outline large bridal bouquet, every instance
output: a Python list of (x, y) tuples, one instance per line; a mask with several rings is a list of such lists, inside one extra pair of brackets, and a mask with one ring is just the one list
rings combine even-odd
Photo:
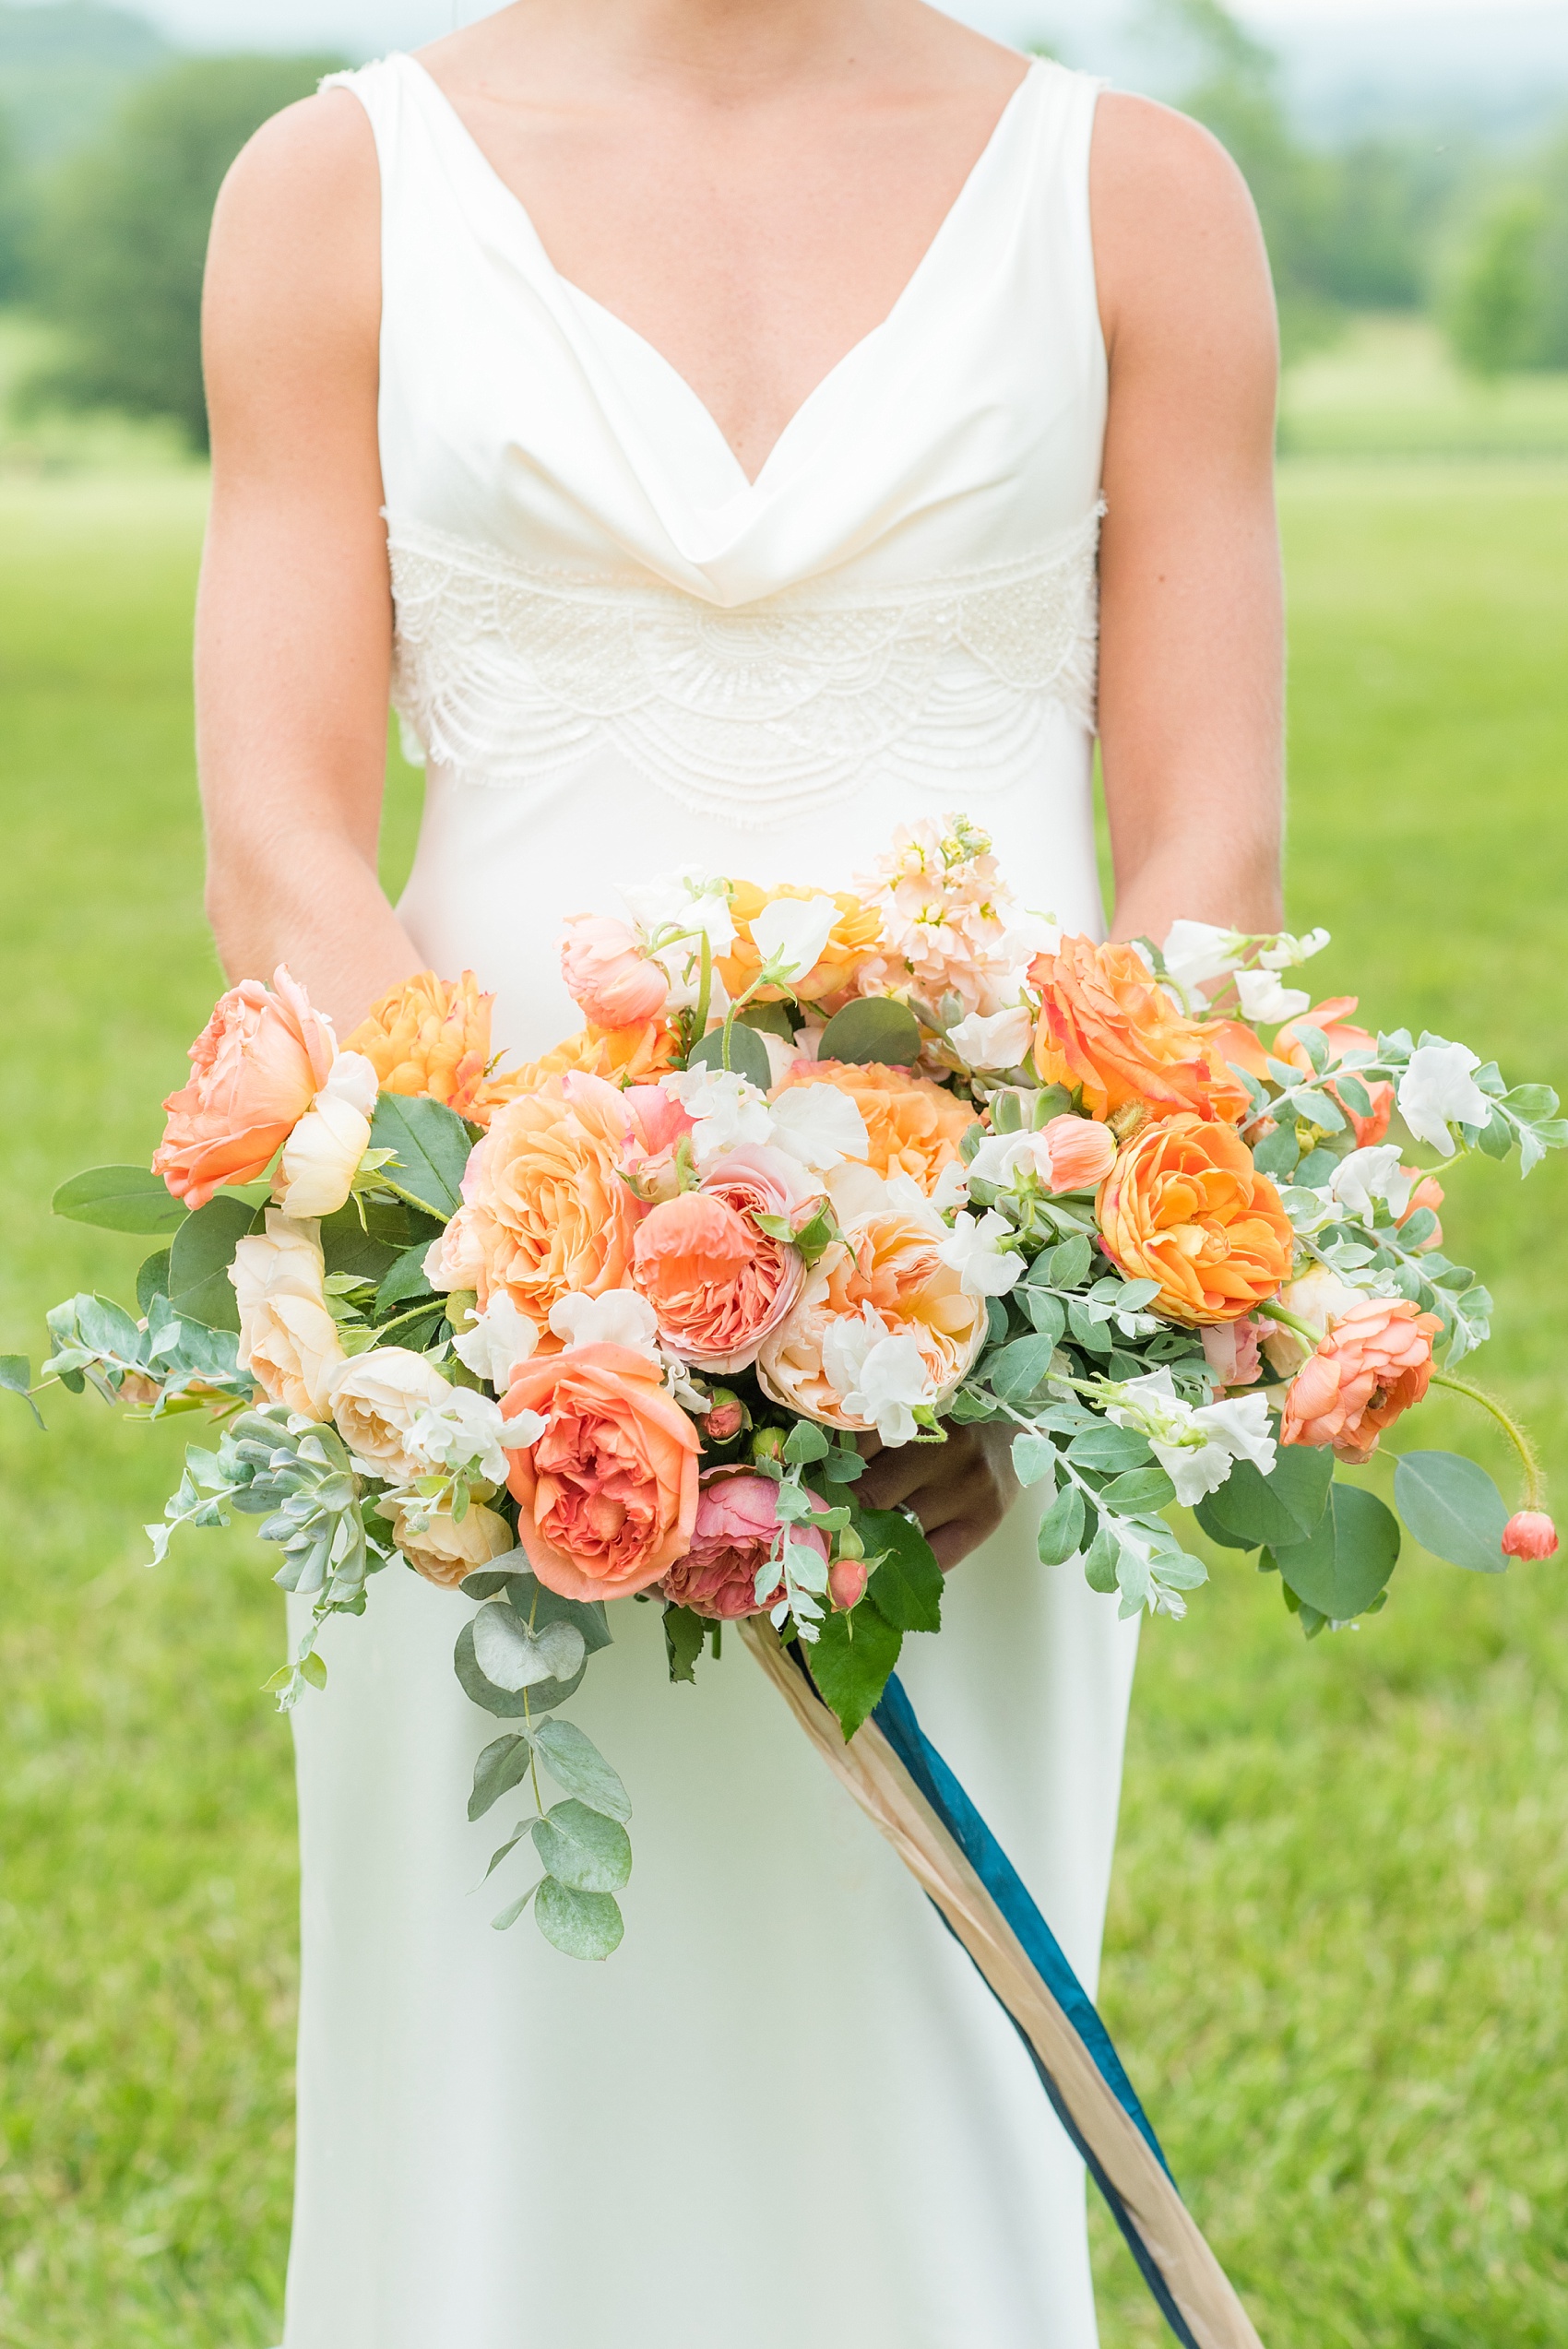
[[(1309, 1636), (1381, 1608), (1405, 1526), (1430, 1553), (1482, 1572), (1556, 1548), (1526, 1446), (1498, 1406), (1453, 1372), (1489, 1333), (1487, 1292), (1443, 1252), (1441, 1173), (1471, 1152), (1531, 1167), (1568, 1134), (1545, 1087), (1513, 1088), (1461, 1043), (1353, 1025), (1354, 998), (1314, 1002), (1285, 977), (1325, 943), (1179, 922), (1160, 947), (1071, 937), (1014, 906), (983, 834), (956, 816), (906, 829), (854, 895), (690, 873), (624, 891), (631, 920), (581, 913), (565, 924), (562, 967), (587, 1025), (534, 1064), (498, 1071), (476, 980), (423, 975), (393, 991), (343, 1046), (286, 970), (227, 992), (196, 1043), (151, 1169), (100, 1168), (64, 1185), (57, 1213), (158, 1240), (137, 1277), (137, 1313), (88, 1294), (55, 1308), (42, 1378), (160, 1418), (203, 1410), (220, 1427), (215, 1450), (194, 1444), (153, 1542), (246, 1512), (283, 1556), (276, 1580), (312, 1605), (279, 1702), (327, 1680), (316, 1639), (329, 1616), (362, 1612), (370, 1577), (395, 1560), (466, 1600), (455, 1669), (469, 1698), (508, 1725), (478, 1762), (470, 1818), (527, 1780), (536, 1804), (495, 1860), (528, 1838), (544, 1872), (494, 1922), (509, 1925), (530, 1902), (544, 1935), (574, 1956), (606, 1956), (620, 1940), (630, 1802), (616, 1772), (563, 1711), (611, 1631), (609, 1598), (660, 1605), (672, 1679), (686, 1680), (729, 1621), (793, 1646), (849, 1739), (878, 1703), (906, 1635), (939, 1630), (944, 1576), (914, 1521), (857, 1501), (867, 1443), (940, 1445), (967, 1422), (1008, 1430), (1017, 1479), (1042, 1497), (1038, 1549), (1047, 1569), (1073, 1560), (1123, 1610), (1179, 1614), (1206, 1571), (1163, 1513), (1178, 1504), (1221, 1547), (1258, 1553)], [(1467, 1457), (1406, 1450), (1393, 1467), (1392, 1509), (1368, 1478), (1381, 1436), (1437, 1382), (1474, 1396), (1516, 1435), (1527, 1488), (1518, 1514)], [(28, 1364), (9, 1357), (0, 1382), (28, 1393)]]

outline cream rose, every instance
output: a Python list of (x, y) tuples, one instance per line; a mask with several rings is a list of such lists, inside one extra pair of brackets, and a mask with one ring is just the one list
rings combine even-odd
[(352, 1454), (375, 1475), (392, 1484), (409, 1483), (430, 1472), (430, 1462), (410, 1441), (420, 1414), (438, 1408), (451, 1400), (452, 1386), (424, 1357), (403, 1347), (386, 1347), (363, 1353), (340, 1370), (331, 1388), (331, 1412), (339, 1430)]
[(512, 1550), (515, 1545), (511, 1527), (498, 1513), (480, 1504), (470, 1504), (460, 1523), (445, 1513), (433, 1513), (423, 1530), (415, 1530), (409, 1521), (421, 1513), (410, 1504), (400, 1502), (393, 1512), (394, 1540), (398, 1548), (416, 1572), (442, 1588), (456, 1589), (466, 1576)]
[(325, 1265), (316, 1222), (292, 1220), (276, 1208), (267, 1210), (264, 1233), (246, 1236), (238, 1242), (229, 1275), (236, 1293), (240, 1317), (239, 1365), (249, 1370), (270, 1401), (285, 1404), (291, 1412), (323, 1421), (330, 1415), (332, 1383), (346, 1360), (338, 1328), (324, 1300)]
[(286, 1142), (273, 1181), (273, 1196), (283, 1212), (295, 1218), (317, 1218), (336, 1213), (349, 1199), (355, 1173), (370, 1144), (371, 1121), (351, 1101), (324, 1089)]

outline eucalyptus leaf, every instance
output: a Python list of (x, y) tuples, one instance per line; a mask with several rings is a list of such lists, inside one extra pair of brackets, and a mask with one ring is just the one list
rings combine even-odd
[(29, 1358), (22, 1356), (2, 1356), (0, 1359), (0, 1390), (12, 1392), (25, 1401), (40, 1429), (43, 1429), (45, 1424), (35, 1402), (28, 1392), (31, 1382)]
[(1066, 1328), (1066, 1309), (1062, 1299), (1042, 1287), (1025, 1286), (1016, 1291), (1037, 1332), (1054, 1347), (1060, 1343)]
[(536, 1717), (551, 1711), (569, 1699), (582, 1681), (586, 1662), (566, 1680), (551, 1679), (509, 1691), (491, 1682), (480, 1667), (475, 1655), (474, 1623), (471, 1619), (459, 1632), (454, 1653), (454, 1668), (466, 1694), (483, 1710), (501, 1718)]
[(552, 1622), (530, 1633), (508, 1604), (491, 1602), (481, 1607), (472, 1621), (475, 1658), (481, 1671), (493, 1687), (516, 1692), (551, 1679), (567, 1680), (583, 1667), (587, 1647), (581, 1631), (569, 1622)]
[(172, 1258), (172, 1250), (163, 1249), (147, 1257), (138, 1269), (136, 1287), (138, 1306), (143, 1315), (150, 1314), (154, 1298), (160, 1295), (167, 1299)]
[(584, 1892), (613, 1892), (625, 1886), (632, 1870), (632, 1848), (624, 1827), (620, 1821), (571, 1798), (557, 1804), (532, 1829), (535, 1852), (552, 1878), (572, 1890)]
[(1203, 1524), (1214, 1518), (1247, 1548), (1289, 1546), (1305, 1540), (1322, 1520), (1333, 1475), (1333, 1454), (1324, 1447), (1280, 1446), (1273, 1470), (1266, 1479), (1251, 1461), (1237, 1461), (1225, 1483), (1207, 1501)]
[(982, 1373), (1001, 1400), (1016, 1405), (1022, 1404), (1038, 1390), (1049, 1375), (1056, 1343), (1050, 1335), (1037, 1334), (1012, 1341), (984, 1361)]
[[(513, 1611), (525, 1626), (537, 1632), (551, 1625), (568, 1624), (581, 1635), (587, 1654), (593, 1655), (612, 1643), (607, 1611), (604, 1602), (572, 1600), (545, 1587), (529, 1571), (506, 1574), (499, 1584)], [(469, 1577), (462, 1587), (472, 1596), (481, 1596), (472, 1588), (479, 1577)], [(506, 1555), (523, 1561), (527, 1554), (519, 1550)]]
[(853, 1000), (829, 1020), (817, 1047), (820, 1060), (861, 1064), (912, 1065), (920, 1057), (921, 1043), (918, 1022), (906, 1005), (885, 997), (869, 997)]
[(1301, 1156), (1296, 1129), (1292, 1122), (1278, 1125), (1257, 1144), (1253, 1152), (1253, 1161), (1258, 1170), (1277, 1180), (1288, 1180), (1297, 1168)]
[(508, 1734), (486, 1747), (476, 1762), (473, 1785), (467, 1811), (470, 1821), (479, 1820), (505, 1792), (521, 1782), (530, 1766), (531, 1750), (527, 1737)]
[(111, 1230), (157, 1236), (172, 1235), (185, 1220), (188, 1213), (184, 1202), (172, 1196), (163, 1179), (143, 1167), (114, 1165), (91, 1169), (75, 1176), (58, 1187), (52, 1200), (52, 1212), (65, 1218)]
[(547, 1875), (540, 1883), (534, 1907), (535, 1921), (543, 1936), (564, 1954), (584, 1961), (601, 1961), (610, 1958), (624, 1938), (624, 1922), (618, 1904), (612, 1893), (576, 1891)]
[(1399, 1521), (1372, 1492), (1344, 1482), (1331, 1484), (1323, 1515), (1309, 1539), (1291, 1545), (1269, 1545), (1283, 1579), (1301, 1602), (1332, 1621), (1348, 1621), (1365, 1611), (1382, 1591), (1400, 1555)]
[(1049, 1281), (1052, 1287), (1064, 1289), (1076, 1288), (1087, 1279), (1093, 1262), (1093, 1252), (1090, 1241), (1081, 1235), (1075, 1235), (1055, 1245), (1049, 1257)]
[[(737, 1019), (729, 1031), (729, 1069), (765, 1093), (770, 1090), (773, 1084), (771, 1063), (765, 1045), (756, 1031)], [(719, 1026), (697, 1042), (690, 1052), (688, 1065), (719, 1071), (724, 1068), (725, 1031)]]
[(1508, 1561), (1501, 1548), (1501, 1536), (1511, 1513), (1494, 1481), (1479, 1465), (1465, 1456), (1443, 1452), (1415, 1452), (1403, 1454), (1396, 1464), (1395, 1503), (1410, 1534), (1427, 1552), (1473, 1572), (1498, 1573), (1507, 1571)]
[(631, 1807), (624, 1785), (585, 1732), (570, 1721), (554, 1718), (543, 1722), (534, 1734), (534, 1745), (553, 1780), (589, 1809), (624, 1822), (631, 1817)]

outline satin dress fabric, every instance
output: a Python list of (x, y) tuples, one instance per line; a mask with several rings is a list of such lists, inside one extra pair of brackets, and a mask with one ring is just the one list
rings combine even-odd
[[(810, 395), (752, 484), (694, 392), (647, 342), (557, 275), (525, 214), (420, 64), (398, 55), (344, 78), (374, 125), (384, 199), (381, 448), (398, 613), (398, 706), (427, 767), (424, 819), (402, 917), (432, 967), (495, 990), (497, 1042), (531, 1057), (576, 1026), (554, 944), (566, 912), (619, 909), (615, 883), (679, 868), (847, 886), (904, 823), (961, 808), (987, 828), (1022, 903), (1081, 930), (1100, 926), (1091, 810), (1095, 545), (1106, 393), (1087, 196), (1096, 85), (1051, 64), (1033, 63), (894, 311)], [(489, 1920), (530, 1880), (526, 1845), (481, 1886), (488, 1857), (529, 1804), (511, 1797), (474, 1826), (464, 1816), (475, 1757), (501, 1726), (468, 1703), (450, 1664), (467, 1603), (395, 1566), (373, 1582), (367, 1616), (328, 1627), (329, 1687), (295, 1714), (303, 1870), (298, 2160), (285, 2349), (1093, 2349), (1083, 2173), (1009, 2023), (894, 1856), (848, 1801), (736, 1640), (687, 1687), (668, 1685), (657, 1605), (614, 1604), (613, 1637), (569, 1709), (624, 1776), (635, 1808), (624, 1944), (603, 1966), (567, 1961), (524, 1921), (499, 1934)], [(1071, 1565), (1040, 1566), (1028, 1500), (949, 1580), (943, 1634), (907, 1641), (901, 1669), (922, 1722), (999, 1836), (1087, 1985), (1097, 1974), (1137, 1630)]]

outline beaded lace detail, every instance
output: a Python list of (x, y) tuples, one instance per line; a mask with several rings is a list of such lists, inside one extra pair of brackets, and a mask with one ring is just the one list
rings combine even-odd
[(1032, 557), (1005, 565), (879, 589), (836, 589), (821, 581), (729, 611), (669, 587), (579, 584), (530, 571), (486, 545), (391, 518), (389, 538), (397, 620), (394, 701), (407, 733), (434, 763), (469, 785), (525, 790), (609, 746), (691, 810), (742, 825), (770, 824), (820, 810), (873, 775), (931, 791), (983, 795), (987, 774), (1016, 774), (1054, 707), (1093, 727), (1097, 643), (1098, 508)]

